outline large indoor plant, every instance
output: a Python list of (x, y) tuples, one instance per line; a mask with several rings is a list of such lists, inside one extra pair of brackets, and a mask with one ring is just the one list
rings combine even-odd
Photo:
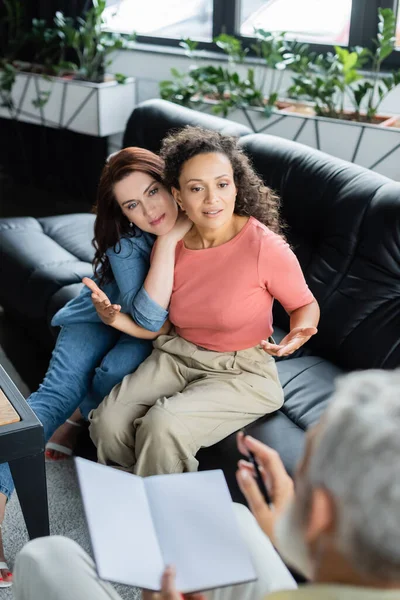
[[(31, 63), (17, 61), (14, 56), (3, 59), (0, 81), (0, 90), (2, 101), (0, 116), (56, 127), (60, 127), (87, 134), (105, 136), (123, 130), (135, 101), (135, 82), (120, 74), (107, 77), (106, 70), (111, 63), (111, 53), (128, 46), (134, 35), (126, 37), (119, 34), (105, 32), (103, 28), (103, 15), (107, 0), (93, 0), (91, 8), (83, 15), (75, 19), (65, 17), (63, 13), (57, 12), (50, 27), (42, 20), (34, 19), (30, 31), (20, 33), (20, 45), (29, 44), (33, 50)], [(8, 30), (13, 24), (13, 16), (19, 15), (20, 8), (8, 16)], [(10, 6), (21, 6), (14, 0), (7, 0)]]

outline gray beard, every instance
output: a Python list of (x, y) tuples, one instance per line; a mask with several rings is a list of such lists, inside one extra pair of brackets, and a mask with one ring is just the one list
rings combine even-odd
[(286, 563), (308, 579), (312, 581), (313, 575), (313, 564), (309, 550), (304, 538), (296, 508), (294, 501), (291, 502), (277, 521), (275, 531), (276, 545), (278, 551)]

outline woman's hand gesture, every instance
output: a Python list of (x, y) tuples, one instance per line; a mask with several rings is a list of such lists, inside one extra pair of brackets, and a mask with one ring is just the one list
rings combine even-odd
[(318, 332), (316, 327), (295, 327), (281, 340), (280, 344), (274, 344), (264, 340), (261, 341), (261, 345), (265, 352), (273, 356), (281, 357), (290, 355), (300, 348), (304, 344), (314, 335)]
[(108, 325), (113, 325), (117, 315), (121, 310), (121, 306), (116, 304), (112, 304), (107, 296), (98, 286), (93, 280), (85, 276), (82, 281), (92, 292), (91, 298), (97, 313), (102, 322)]

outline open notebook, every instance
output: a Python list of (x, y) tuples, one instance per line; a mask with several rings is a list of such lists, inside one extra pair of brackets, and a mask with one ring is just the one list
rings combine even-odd
[(191, 473), (164, 475), (142, 478), (77, 457), (75, 462), (98, 575), (102, 579), (159, 591), (162, 572), (167, 564), (175, 565), (177, 576), (177, 589), (183, 592), (197, 591), (252, 581), (256, 578), (247, 547), (242, 540), (223, 473), (219, 470)]

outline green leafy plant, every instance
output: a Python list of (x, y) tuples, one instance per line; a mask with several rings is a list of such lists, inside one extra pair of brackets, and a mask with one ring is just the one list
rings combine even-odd
[(260, 92), (266, 99), (265, 111), (269, 115), (278, 98), (279, 93), (281, 89), (284, 72), (290, 65), (299, 60), (301, 55), (309, 48), (305, 45), (287, 41), (285, 32), (270, 32), (260, 28), (255, 28), (254, 32), (256, 39), (256, 43), (251, 46), (257, 56), (263, 59), (266, 67), (262, 67), (260, 81), (258, 87)]
[(380, 73), (383, 61), (391, 55), (395, 48), (396, 42), (396, 17), (393, 10), (379, 8), (378, 12), (379, 22), (377, 39), (373, 41), (375, 47), (375, 51), (364, 50), (364, 55), (370, 59), (372, 64), (372, 81), (364, 81), (351, 91), (357, 117), (360, 118), (361, 109), (363, 102), (366, 102), (366, 117), (368, 121), (372, 121), (376, 116), (380, 106), (387, 94), (400, 84), (400, 69), (382, 77)]
[[(195, 101), (211, 100), (215, 102), (213, 112), (227, 116), (233, 109), (250, 106), (263, 108), (267, 118), (276, 105), (282, 87), (284, 71), (290, 70), (292, 74), (292, 83), (288, 91), (290, 98), (312, 101), (317, 115), (338, 119), (352, 118), (372, 122), (382, 101), (390, 91), (400, 83), (400, 70), (382, 77), (380, 73), (382, 62), (394, 51), (396, 18), (391, 9), (379, 9), (379, 30), (374, 51), (360, 47), (348, 49), (336, 45), (333, 52), (316, 54), (305, 44), (287, 40), (285, 32), (269, 32), (261, 28), (255, 29), (256, 42), (252, 46), (257, 56), (263, 59), (264, 67), (247, 68), (247, 73), (242, 77), (243, 68), (237, 69), (243, 63), (248, 51), (236, 37), (224, 34), (215, 39), (215, 43), (228, 55), (228, 66), (192, 65), (187, 73), (171, 68), (171, 78), (160, 83), (161, 98), (189, 106)], [(180, 42), (187, 56), (194, 58), (197, 47), (197, 43), (187, 39)], [(368, 62), (372, 64), (372, 81), (366, 80), (360, 71)], [(345, 110), (346, 99), (350, 99), (354, 107), (354, 115)], [(361, 107), (367, 104), (367, 112), (365, 116), (361, 114)]]
[[(75, 78), (95, 82), (103, 82), (106, 68), (112, 63), (110, 55), (116, 51), (129, 46), (135, 35), (125, 36), (104, 31), (103, 13), (106, 7), (106, 0), (92, 0), (93, 5), (84, 16), (74, 19), (66, 17), (59, 11), (55, 13), (52, 26), (48, 26), (44, 20), (33, 18), (30, 32), (24, 32), (22, 26), (24, 13), (23, 6), (19, 0), (4, 0), (6, 10), (5, 15), (0, 24), (1, 41), (0, 76), (0, 93), (2, 104), (13, 110), (13, 105), (11, 92), (20, 66), (14, 61), (21, 47), (29, 41), (33, 54), (33, 60), (28, 71), (48, 75), (62, 75), (73, 72)], [(36, 108), (43, 108), (49, 99), (51, 91), (39, 91), (37, 98), (31, 102)], [(122, 85), (127, 79), (125, 75), (118, 73), (113, 78)], [(77, 57), (75, 61), (66, 61), (66, 57), (72, 53)], [(25, 64), (22, 70), (27, 68)]]
[(214, 88), (211, 93), (218, 102), (214, 109), (215, 113), (227, 116), (231, 110), (248, 106), (264, 106), (264, 100), (262, 92), (256, 84), (255, 76), (255, 72), (253, 68), (248, 68), (246, 75), (242, 78), (236, 68), (236, 66), (243, 63), (249, 49), (244, 49), (241, 41), (234, 37), (226, 34), (222, 34), (215, 39), (216, 44), (228, 55), (228, 68), (219, 67), (214, 69), (212, 84)]
[[(200, 91), (201, 69), (195, 63), (189, 67), (189, 72), (180, 71), (175, 68), (170, 68), (171, 78), (167, 80), (164, 80), (159, 83), (160, 94), (161, 98), (184, 106), (190, 106), (192, 97), (198, 95)], [(181, 40), (179, 45), (184, 49), (185, 55), (189, 58), (194, 59), (198, 43), (188, 38)]]
[[(74, 50), (77, 56), (76, 71), (76, 77), (87, 81), (98, 82), (103, 82), (106, 68), (113, 62), (108, 56), (116, 51), (129, 46), (129, 42), (135, 39), (135, 35), (125, 36), (118, 33), (112, 33), (104, 31), (103, 13), (106, 7), (106, 0), (93, 0), (93, 7), (89, 9), (84, 17), (78, 17), (75, 23), (71, 18), (65, 17), (63, 13), (59, 11), (55, 14), (54, 22), (57, 34), (63, 48), (70, 48)], [(124, 81), (120, 76), (119, 82)]]
[(217, 46), (223, 50), (227, 54), (229, 63), (233, 65), (239, 64), (243, 63), (246, 56), (248, 52), (248, 49), (243, 49), (241, 41), (233, 36), (226, 34), (222, 34), (214, 39)]
[[(289, 95), (294, 98), (310, 100), (314, 102), (317, 115), (335, 118), (350, 118), (345, 109), (345, 97), (349, 98), (354, 108), (353, 118), (360, 121), (373, 122), (377, 114), (380, 104), (390, 91), (400, 84), (400, 71), (395, 71), (385, 76), (380, 75), (382, 63), (393, 51), (395, 47), (395, 38), (396, 20), (392, 9), (379, 9), (379, 31), (377, 39), (373, 41), (375, 47), (374, 51), (360, 47), (356, 47), (349, 50), (335, 45), (335, 53), (329, 53), (322, 55), (304, 54), (289, 67), (294, 71), (292, 86), (289, 89)], [(365, 79), (360, 70), (368, 61), (372, 66), (372, 80)], [(362, 115), (362, 108), (365, 104), (366, 114)]]
[(333, 118), (338, 118), (338, 111), (336, 107), (336, 94), (338, 89), (339, 81), (338, 64), (333, 53), (327, 53), (327, 55), (310, 53), (307, 57), (302, 57), (302, 60), (292, 65), (293, 74), (292, 79), (292, 84), (287, 92), (291, 98), (309, 100), (314, 102), (316, 114), (320, 116), (327, 116)]

